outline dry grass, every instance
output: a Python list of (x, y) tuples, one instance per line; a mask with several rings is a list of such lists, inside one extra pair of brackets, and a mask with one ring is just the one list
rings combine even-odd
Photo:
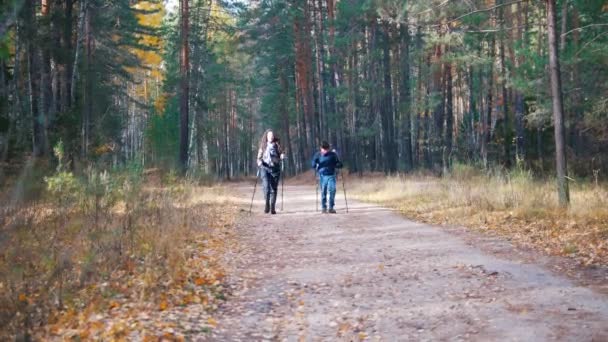
[(46, 193), (38, 201), (2, 206), (0, 232), (0, 339), (31, 336), (44, 339), (54, 336), (62, 339), (68, 337), (114, 339), (103, 325), (97, 325), (93, 331), (87, 319), (90, 315), (109, 312), (129, 303), (129, 307), (166, 310), (176, 305), (202, 303), (211, 310), (223, 296), (221, 254), (231, 235), (231, 228), (238, 214), (237, 204), (222, 187), (203, 187), (187, 182), (174, 180), (167, 184), (149, 184), (141, 174), (104, 175), (91, 173), (83, 180), (60, 172), (48, 180)]
[(398, 209), (407, 216), (420, 221), (436, 224), (455, 224), (502, 235), (518, 243), (540, 248), (550, 254), (571, 256), (583, 263), (608, 265), (608, 188), (601, 184), (581, 184), (571, 183), (571, 206), (567, 209), (560, 208), (557, 203), (555, 182), (534, 180), (529, 172), (514, 172), (507, 174), (484, 174), (468, 167), (458, 166), (451, 175), (441, 178), (422, 176), (392, 177), (376, 179), (352, 180), (354, 196), (361, 200), (378, 203)]

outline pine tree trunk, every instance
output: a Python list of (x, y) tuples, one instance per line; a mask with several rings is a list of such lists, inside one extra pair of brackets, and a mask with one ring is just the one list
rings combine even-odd
[(444, 134), (445, 113), (444, 115), (445, 103), (445, 96), (443, 96), (443, 91), (444, 89), (442, 79), (443, 68), (442, 57), (443, 47), (438, 44), (435, 48), (433, 60), (436, 64), (430, 68), (434, 68), (432, 80), (432, 93), (436, 101), (433, 111), (434, 128), (434, 134), (432, 134), (432, 141), (430, 141), (431, 156), (434, 160), (434, 152), (438, 152), (438, 158), (440, 158), (443, 151)]
[(82, 146), (81, 151), (83, 160), (86, 160), (89, 154), (89, 150), (93, 105), (93, 85), (92, 54), (92, 29), (90, 8), (87, 7), (85, 13), (85, 61), (86, 69), (83, 110), (82, 129)]
[(494, 58), (495, 40), (493, 36), (489, 45), (489, 54), (491, 61), (489, 68), (488, 75), (488, 80), (486, 100), (486, 110), (482, 117), (482, 129), (481, 152), (482, 161), (484, 168), (488, 169), (488, 146), (491, 137), (490, 130), (491, 118), (493, 102), (493, 68)]
[[(525, 110), (524, 97), (521, 91), (516, 90), (515, 95), (515, 111), (516, 133), (516, 155), (517, 163), (523, 163), (525, 159), (525, 149), (524, 120)], [(528, 42), (526, 38), (525, 32), (528, 28), (528, 4), (526, 4), (525, 10), (522, 10), (522, 5), (518, 4), (518, 18), (517, 23), (518, 25), (517, 36), (523, 43), (523, 47), (528, 47)], [(515, 60), (515, 65), (517, 70), (523, 63), (522, 58), (518, 56)], [(522, 11), (524, 18), (522, 21)]]
[(559, 58), (558, 55), (557, 38), (556, 21), (556, 0), (547, 0), (547, 22), (549, 50), (549, 62), (551, 86), (553, 114), (556, 154), (556, 165), (558, 192), (559, 204), (566, 207), (570, 202), (567, 175), (567, 167), (565, 145), (565, 132), (563, 106), (563, 100)]
[[(507, 70), (505, 54), (505, 42), (504, 44), (505, 37), (499, 37), (500, 69), (502, 80), (501, 85), (503, 112), (503, 157), (505, 168), (511, 168), (511, 158), (510, 153), (512, 140), (511, 123), (508, 104), (509, 102), (506, 81), (507, 83)], [(504, 7), (499, 8), (499, 27), (502, 33), (504, 29), (505, 25)], [(500, 0), (498, 4), (503, 4), (505, 0)]]
[(45, 148), (44, 143), (44, 119), (40, 112), (40, 84), (39, 72), (40, 68), (39, 63), (39, 49), (34, 43), (36, 36), (37, 25), (36, 16), (36, 6), (34, 0), (27, 0), (24, 6), (26, 29), (27, 40), (28, 86), (29, 108), (32, 124), (32, 151), (34, 157), (40, 157), (44, 155)]
[(180, 62), (180, 132), (179, 155), (179, 159), (181, 170), (185, 173), (187, 169), (188, 158), (189, 110), (189, 72), (190, 68), (189, 55), (189, 5), (188, 0), (180, 0), (180, 21), (181, 25)]
[(469, 140), (467, 155), (470, 161), (474, 160), (478, 142), (476, 132), (478, 122), (476, 122), (477, 113), (478, 113), (476, 98), (477, 100), (476, 94), (479, 90), (475, 86), (475, 69), (473, 66), (469, 66), (468, 71), (468, 78), (469, 98), (470, 132), (468, 133), (469, 137), (468, 142)]
[(406, 14), (400, 28), (401, 44), (401, 68), (402, 76), (401, 80), (400, 95), (401, 105), (400, 107), (402, 124), (403, 146), (404, 167), (406, 172), (413, 170), (412, 145), (411, 112), (410, 75), (410, 65), (409, 42), (410, 40), (408, 26), (408, 18)]
[(70, 100), (71, 100), (69, 91), (71, 87), (70, 83), (71, 75), (70, 67), (71, 65), (69, 56), (72, 51), (72, 18), (73, 4), (72, 0), (66, 0), (64, 5), (63, 32), (60, 37), (60, 45), (65, 52), (65, 53), (59, 61), (59, 94), (60, 92), (59, 109), (60, 112), (66, 112), (71, 105)]
[[(582, 103), (583, 101), (581, 80), (579, 66), (579, 61), (574, 61), (572, 68), (572, 82), (577, 91), (575, 91), (572, 99), (573, 103), (573, 111), (570, 126), (570, 138), (573, 150), (575, 153), (579, 153), (582, 149), (583, 141), (579, 125), (583, 118), (583, 114)], [(580, 20), (578, 10), (574, 7), (572, 15), (572, 25), (574, 30), (572, 39), (574, 51), (579, 51), (580, 47), (580, 32), (578, 29), (580, 26)]]
[[(328, 48), (329, 70), (328, 74), (329, 84), (331, 87), (331, 91), (327, 93), (328, 101), (328, 108), (325, 114), (329, 113), (335, 117), (338, 113), (338, 110), (336, 98), (337, 80), (338, 74), (336, 62), (335, 43), (335, 15), (336, 5), (335, 0), (326, 0), (328, 16), (329, 35), (328, 40)], [(333, 128), (339, 131), (343, 128), (339, 125)], [(335, 137), (333, 143), (337, 142)]]
[(307, 140), (313, 144), (317, 144), (317, 136), (315, 131), (314, 118), (314, 101), (312, 91), (312, 84), (311, 82), (312, 74), (310, 66), (312, 62), (311, 53), (310, 37), (309, 33), (310, 17), (307, 2), (306, 0), (295, 15), (294, 26), (296, 61), (297, 85), (300, 92), (302, 108), (307, 125), (303, 127), (308, 129), (306, 131)]
[(452, 68), (451, 62), (447, 62), (445, 67), (446, 87), (446, 123), (445, 144), (444, 142), (445, 150), (444, 165), (444, 169), (448, 169), (450, 168), (453, 145), (454, 127), (453, 93), (453, 89)]
[(74, 57), (73, 64), (71, 68), (71, 81), (69, 82), (70, 88), (70, 103), (73, 107), (76, 103), (76, 90), (77, 86), (78, 72), (79, 56), (83, 38), (84, 34), (83, 33), (85, 18), (88, 6), (88, 0), (81, 0), (80, 6), (79, 15), (78, 27), (76, 31), (76, 46), (74, 52)]
[(287, 167), (289, 167), (288, 172), (293, 174), (294, 157), (292, 151), (292, 144), (290, 131), (289, 116), (288, 104), (289, 88), (289, 82), (287, 78), (287, 72), (284, 66), (281, 66), (279, 80), (281, 87), (282, 92), (280, 102), (280, 106), (282, 121), (282, 128), (286, 139), (284, 147), (286, 151), (288, 164)]
[(390, 59), (390, 50), (389, 48), (391, 44), (390, 32), (388, 23), (385, 23), (383, 33), (383, 48), (384, 88), (383, 86), (384, 96), (381, 115), (382, 125), (382, 137), (384, 169), (385, 173), (391, 173), (396, 171), (396, 166), (397, 156), (395, 155), (393, 147), (394, 143), (392, 128), (393, 115), (392, 96), (391, 64)]

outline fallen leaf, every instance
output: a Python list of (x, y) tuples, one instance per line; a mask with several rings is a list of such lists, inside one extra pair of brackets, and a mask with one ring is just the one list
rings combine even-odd
[(208, 324), (215, 328), (217, 325), (217, 321), (211, 317), (209, 317), (207, 321)]
[(168, 308), (168, 304), (166, 300), (162, 300), (159, 305), (159, 309), (162, 311), (166, 310)]

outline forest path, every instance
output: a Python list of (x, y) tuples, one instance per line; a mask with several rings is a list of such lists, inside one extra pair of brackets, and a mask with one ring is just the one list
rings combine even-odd
[[(230, 272), (229, 280), (234, 293), (219, 311), (217, 318), (218, 326), (202, 340), (238, 341), (267, 340), (305, 341), (362, 340), (398, 341), (415, 340), (534, 341), (555, 340), (578, 341), (608, 341), (608, 296), (595, 292), (551, 271), (499, 239), (482, 237), (474, 241), (447, 229), (412, 222), (386, 208), (354, 201), (350, 202), (350, 214), (343, 211), (343, 195), (340, 187), (337, 198), (338, 215), (320, 214), (315, 211), (315, 191), (313, 186), (285, 186), (285, 210), (274, 216), (261, 214), (261, 193), (259, 187), (253, 214), (237, 227), (242, 238), (241, 250), (229, 252)], [(249, 201), (253, 188), (237, 187), (244, 204)]]

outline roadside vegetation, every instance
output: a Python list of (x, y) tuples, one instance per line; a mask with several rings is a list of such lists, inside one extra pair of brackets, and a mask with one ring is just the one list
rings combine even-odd
[[(100, 171), (90, 168), (85, 173), (77, 175), (68, 170), (64, 162), (63, 150), (60, 143), (54, 150), (59, 162), (56, 172), (45, 178), (40, 185), (25, 176), (11, 189), (21, 189), (29, 194), (8, 193), (2, 200), (0, 220), (0, 339), (28, 338), (43, 339), (51, 337), (84, 339), (97, 338), (112, 340), (123, 337), (156, 339), (160, 336), (171, 337), (171, 321), (159, 315), (176, 307), (194, 305), (209, 318), (198, 326), (199, 330), (213, 327), (212, 311), (224, 297), (222, 252), (231, 239), (231, 228), (237, 213), (236, 204), (227, 196), (222, 186), (204, 187), (193, 181), (179, 179), (172, 173), (163, 174), (159, 171), (146, 171), (134, 165), (115, 172)], [(137, 317), (143, 312), (147, 312), (143, 320)]]
[(452, 171), (443, 177), (421, 174), (402, 176), (353, 179), (353, 194), (357, 199), (381, 204), (398, 210), (410, 218), (431, 224), (459, 225), (503, 236), (516, 243), (535, 247), (553, 255), (563, 255), (573, 257), (585, 265), (608, 265), (608, 187), (597, 179), (571, 182), (571, 205), (567, 208), (560, 208), (555, 190), (555, 181), (551, 179), (536, 179), (532, 172), (518, 169), (508, 172), (497, 170), (486, 172), (467, 165), (455, 165)]

